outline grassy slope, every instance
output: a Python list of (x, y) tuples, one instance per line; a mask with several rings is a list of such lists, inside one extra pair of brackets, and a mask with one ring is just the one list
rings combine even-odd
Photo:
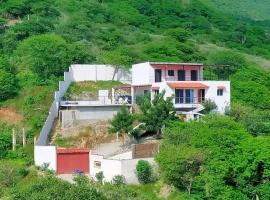
[[(248, 62), (253, 63), (258, 66), (259, 66), (263, 69), (270, 71), (270, 60), (263, 58), (259, 56), (251, 55), (252, 54), (243, 53), (237, 50), (234, 50), (234, 51), (239, 53), (243, 55), (246, 58)], [(198, 44), (198, 47), (201, 53), (206, 54), (206, 55), (209, 54), (220, 51), (233, 50), (231, 49), (225, 47), (221, 47), (211, 43), (206, 43), (204, 44)]]
[(240, 16), (250, 18), (254, 20), (270, 20), (270, 14), (269, 10), (270, 6), (270, 1), (268, 0), (205, 0), (213, 6), (217, 8), (221, 11), (227, 13), (229, 13), (235, 15), (236, 12), (238, 16)]

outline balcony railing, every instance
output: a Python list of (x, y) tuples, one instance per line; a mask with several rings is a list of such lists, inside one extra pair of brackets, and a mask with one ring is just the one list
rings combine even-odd
[(132, 102), (132, 97), (129, 95), (118, 95), (120, 96), (116, 96), (113, 98), (110, 96), (99, 96), (89, 97), (79, 98), (81, 97), (75, 98), (77, 97), (69, 98), (63, 98), (62, 100), (62, 104), (69, 105), (106, 105), (125, 104), (131, 104)]
[(167, 76), (162, 78), (166, 81), (203, 81), (203, 78), (202, 77), (198, 77), (195, 79), (194, 77), (193, 80), (191, 76), (185, 76), (185, 79), (180, 79), (176, 76)]
[(201, 104), (205, 101), (205, 97), (175, 97), (175, 104)]

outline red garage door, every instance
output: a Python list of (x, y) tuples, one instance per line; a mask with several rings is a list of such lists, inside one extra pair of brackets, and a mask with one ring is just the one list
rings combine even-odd
[(85, 149), (57, 149), (57, 174), (70, 174), (74, 172), (74, 170), (80, 170), (84, 172), (85, 173), (89, 173), (89, 150)]

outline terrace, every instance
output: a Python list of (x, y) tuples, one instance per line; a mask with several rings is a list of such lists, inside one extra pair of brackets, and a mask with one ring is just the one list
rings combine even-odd
[(114, 105), (131, 104), (131, 90), (130, 85), (126, 84), (116, 81), (85, 81), (81, 82), (74, 82), (72, 83), (62, 99), (61, 106), (104, 106), (109, 105), (107, 106)]

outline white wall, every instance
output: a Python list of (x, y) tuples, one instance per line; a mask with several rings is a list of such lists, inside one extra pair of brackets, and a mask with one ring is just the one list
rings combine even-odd
[[(144, 160), (148, 161), (151, 165), (155, 165), (155, 162), (153, 158), (133, 159), (132, 158), (132, 151), (114, 156), (108, 159), (104, 159), (104, 157), (99, 155), (91, 155), (90, 158), (90, 177), (95, 178), (96, 173), (100, 172), (101, 170), (103, 173), (105, 178), (103, 179), (106, 181), (112, 181), (113, 177), (117, 175), (123, 175), (128, 183), (131, 184), (137, 184), (138, 182), (137, 177), (135, 172), (136, 168), (136, 166), (139, 160)], [(97, 161), (101, 162), (101, 168), (95, 168), (94, 166), (94, 162)]]
[[(206, 91), (205, 97), (207, 98), (205, 99), (210, 99), (215, 102), (217, 106), (218, 106), (217, 111), (221, 113), (224, 113), (226, 109), (226, 107), (230, 106), (230, 100), (231, 96), (230, 91), (230, 82), (228, 81), (204, 81), (203, 83), (209, 86), (209, 87)], [(224, 86), (225, 89), (223, 91), (223, 96), (217, 96), (217, 90), (219, 86)]]
[(127, 159), (132, 159), (133, 155), (132, 151), (128, 151), (130, 152), (127, 152), (113, 156), (108, 159), (124, 160)]
[(125, 178), (127, 182), (128, 183), (137, 184), (139, 183), (136, 174), (136, 166), (139, 160), (145, 160), (149, 162), (152, 166), (155, 165), (155, 162), (153, 158), (144, 158), (142, 159), (136, 159), (126, 160), (122, 160), (122, 174)]
[(34, 149), (34, 155), (35, 165), (37, 166), (41, 166), (45, 164), (43, 163), (49, 164), (49, 169), (52, 170), (56, 171), (56, 162), (57, 164), (56, 158), (57, 154), (56, 153), (56, 147), (54, 146), (35, 146)]
[(148, 61), (147, 63), (142, 63), (133, 65), (132, 68), (132, 85), (148, 85), (152, 84), (151, 80), (150, 80), (152, 73), (154, 73), (153, 69), (150, 65)]
[[(115, 72), (115, 68), (113, 66), (109, 65), (82, 65), (78, 64), (76, 65), (72, 65), (70, 71), (72, 75), (73, 79), (74, 82), (85, 81), (91, 81), (104, 80), (104, 81), (108, 80), (112, 80)], [(115, 75), (114, 80), (124, 82), (124, 83), (131, 82), (130, 72), (126, 72), (122, 69), (118, 69), (117, 73)]]
[[(101, 170), (103, 173), (105, 178), (103, 179), (108, 182), (112, 180), (114, 176), (119, 175), (121, 175), (121, 166), (122, 164), (120, 160), (107, 159), (103, 159), (103, 156), (97, 155), (90, 155), (90, 176), (93, 178), (95, 178), (96, 173), (100, 172)], [(101, 163), (101, 167), (99, 168), (95, 168), (94, 163), (96, 161), (100, 161)]]

